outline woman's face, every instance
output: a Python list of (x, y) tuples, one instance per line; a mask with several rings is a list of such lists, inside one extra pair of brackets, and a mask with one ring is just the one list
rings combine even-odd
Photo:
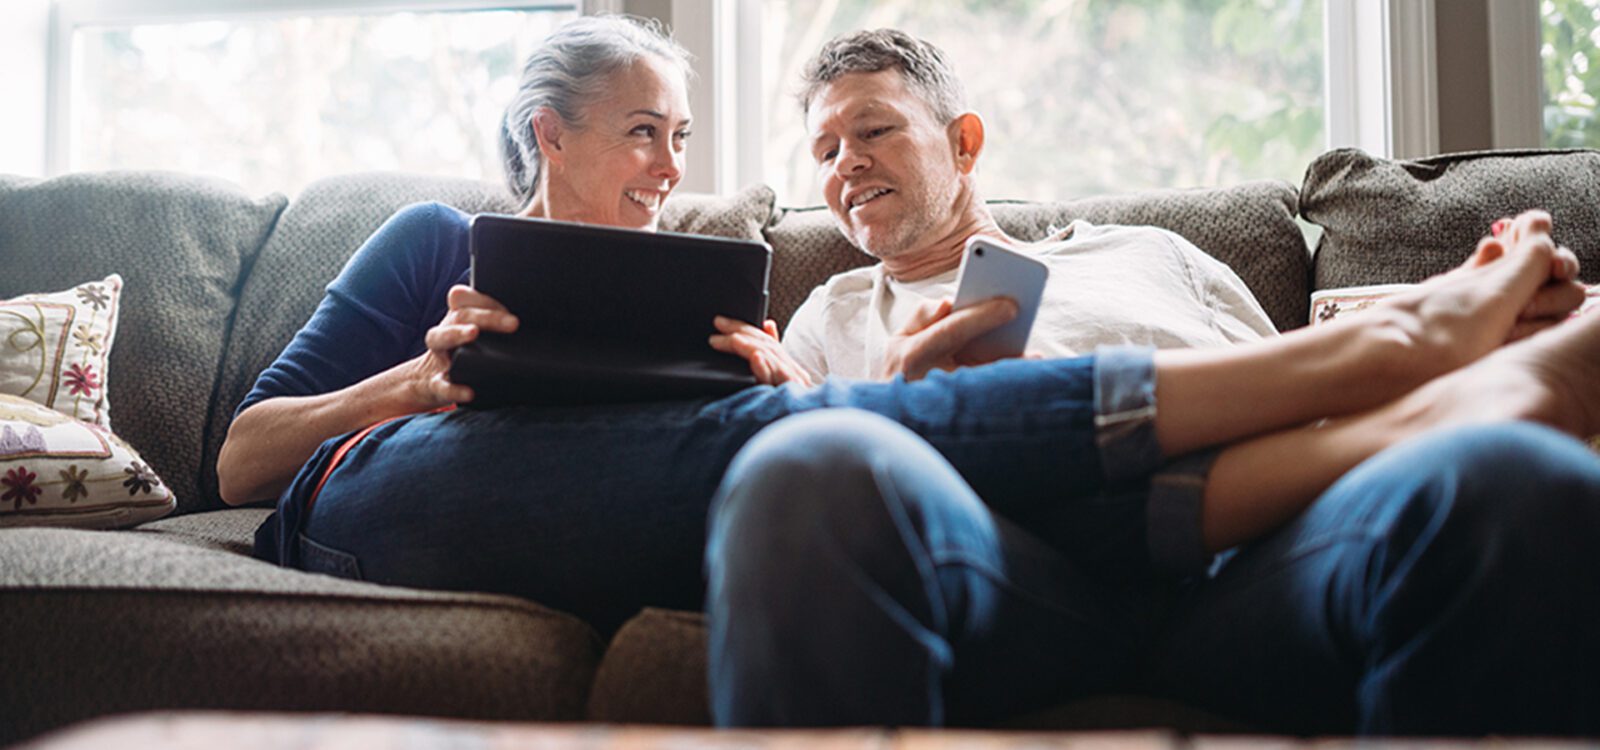
[(603, 96), (589, 103), (576, 127), (561, 127), (557, 154), (546, 151), (550, 169), (549, 193), (544, 204), (548, 218), (655, 231), (662, 204), (681, 178), (686, 138), (689, 133), (690, 116), (684, 72), (675, 65), (648, 55), (610, 77)]

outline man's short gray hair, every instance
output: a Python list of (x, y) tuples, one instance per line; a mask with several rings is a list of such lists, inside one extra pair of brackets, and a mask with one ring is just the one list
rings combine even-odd
[(878, 29), (853, 32), (833, 38), (806, 64), (802, 74), (803, 86), (799, 94), (802, 111), (808, 113), (810, 104), (821, 89), (843, 76), (854, 73), (872, 73), (890, 69), (899, 70), (912, 90), (920, 96), (941, 123), (951, 122), (966, 110), (964, 89), (937, 46), (896, 29)]
[(580, 17), (558, 27), (525, 62), (516, 94), (505, 112), (500, 129), (500, 143), (507, 184), (525, 206), (537, 190), (543, 164), (532, 122), (535, 112), (546, 107), (571, 126), (581, 126), (583, 109), (604, 91), (610, 75), (649, 55), (680, 66), (687, 77), (692, 72), (690, 54), (670, 37), (657, 20), (615, 15)]

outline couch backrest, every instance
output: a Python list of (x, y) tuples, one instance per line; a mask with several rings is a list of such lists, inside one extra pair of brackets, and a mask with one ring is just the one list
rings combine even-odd
[(46, 180), (0, 176), (0, 299), (32, 292), (56, 292), (118, 272), (125, 280), (118, 326), (106, 379), (112, 429), (134, 446), (172, 489), (179, 501), (192, 503), (202, 495), (199, 488), (205, 432), (220, 407), (213, 398), (225, 340), (239, 292), (240, 271), (254, 259), (287, 201), (278, 195), (255, 200), (226, 182), (146, 171), (70, 175)]
[(1339, 149), (1320, 156), (1308, 167), (1300, 204), (1305, 218), (1325, 228), (1315, 256), (1314, 289), (1418, 281), (1458, 265), (1472, 252), (1493, 221), (1539, 207), (1552, 213), (1554, 239), (1577, 252), (1586, 282), (1600, 282), (1600, 151), (1585, 149), (1469, 152), (1405, 161), (1382, 159), (1355, 149)]
[[(0, 297), (61, 289), (117, 271), (127, 279), (124, 317), (113, 352), (110, 393), (113, 424), (175, 489), (180, 513), (223, 507), (216, 491), (215, 461), (235, 407), (316, 307), (326, 285), (367, 237), (401, 207), (419, 201), (440, 201), (468, 212), (506, 212), (515, 208), (501, 186), (485, 182), (386, 173), (343, 176), (312, 184), (290, 205), (279, 195), (255, 201), (221, 182), (160, 173), (107, 173), (38, 180), (0, 177), (0, 251), (7, 273), (0, 274)], [(1282, 329), (1301, 325), (1305, 319), (1307, 252), (1294, 220), (1295, 192), (1288, 184), (1264, 182), (1223, 189), (1160, 192), (1058, 203), (994, 202), (994, 211), (1004, 230), (1030, 240), (1080, 217), (1098, 223), (1152, 224), (1172, 229), (1236, 269)], [(663, 229), (765, 239), (774, 247), (771, 315), (783, 324), (811, 289), (835, 273), (873, 261), (844, 241), (824, 208), (774, 210), (771, 190), (759, 185), (728, 197), (679, 195), (666, 204)]]
[[(1225, 188), (1155, 191), (1054, 203), (1011, 201), (990, 202), (996, 220), (1007, 233), (1024, 240), (1037, 240), (1078, 218), (1098, 224), (1151, 225), (1172, 230), (1233, 268), (1250, 288), (1280, 331), (1306, 325), (1309, 307), (1309, 252), (1302, 232), (1295, 220), (1297, 195), (1294, 187), (1282, 181), (1258, 181)], [(873, 262), (840, 235), (826, 208), (781, 209), (765, 233), (774, 250), (772, 313), (783, 324), (811, 290), (833, 274)]]

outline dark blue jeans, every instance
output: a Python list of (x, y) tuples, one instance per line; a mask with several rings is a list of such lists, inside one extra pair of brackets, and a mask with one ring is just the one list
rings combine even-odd
[[(698, 609), (703, 603), (702, 561), (709, 503), (727, 465), (752, 434), (784, 416), (826, 407), (852, 407), (886, 416), (907, 427), (958, 466), (966, 483), (1010, 514), (1055, 513), (1067, 496), (1095, 497), (1104, 482), (1095, 440), (1095, 357), (1068, 360), (1007, 362), (935, 375), (914, 383), (831, 382), (812, 391), (757, 387), (718, 401), (555, 409), (548, 408), (466, 409), (401, 419), (376, 429), (345, 456), (307, 511), (306, 504), (342, 438), (328, 441), (302, 470), (258, 538), (258, 553), (286, 565), (376, 582), (419, 587), (511, 593), (577, 614), (607, 631), (646, 605)], [(1086, 544), (1118, 534), (1142, 546), (1142, 533), (1112, 508), (1075, 524)], [(1132, 356), (1133, 368), (1148, 367), (1148, 354)]]
[(956, 469), (907, 430), (870, 415), (843, 411), (795, 417), (756, 436), (730, 469), (717, 501), (708, 552), (713, 714), (722, 725), (932, 724), (991, 720), (1085, 693), (1142, 686), (1272, 728), (1300, 732), (1433, 733), (1593, 733), (1600, 729), (1600, 552), (1600, 461), (1577, 441), (1538, 426), (1509, 424), (1432, 434), (1382, 454), (1348, 474), (1297, 521), (1267, 539), (1229, 555), (1172, 601), (1133, 582), (1108, 588), (1105, 576), (1084, 574), (1087, 562), (1063, 528), (1012, 523), (965, 484)]

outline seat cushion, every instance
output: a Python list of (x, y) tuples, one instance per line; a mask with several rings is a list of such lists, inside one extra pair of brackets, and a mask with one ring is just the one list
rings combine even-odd
[(1553, 214), (1555, 241), (1575, 249), (1583, 266), (1582, 278), (1591, 284), (1600, 281), (1600, 151), (1584, 149), (1476, 152), (1444, 155), (1410, 161), (1382, 159), (1355, 149), (1338, 149), (1322, 155), (1309, 166), (1300, 198), (1302, 216), (1324, 228), (1315, 256), (1314, 289), (1417, 282), (1458, 265), (1469, 255), (1496, 219), (1515, 215), (1531, 208), (1541, 208)]
[(707, 694), (707, 649), (705, 620), (701, 613), (647, 608), (626, 623), (614, 635), (597, 672), (588, 702), (587, 717), (590, 721), (676, 725), (710, 725), (711, 719)]
[(195, 507), (200, 499), (201, 456), (222, 349), (239, 290), (241, 272), (256, 256), (286, 202), (281, 195), (254, 200), (226, 182), (155, 172), (112, 172), (69, 175), (45, 180), (0, 176), (0, 298), (63, 289), (116, 273), (125, 280), (115, 346), (110, 356), (110, 401), (115, 404), (115, 431), (135, 448), (170, 485), (180, 509)]
[[(668, 725), (707, 725), (711, 723), (707, 683), (707, 628), (702, 613), (647, 608), (623, 626), (614, 636), (597, 671), (588, 706), (588, 720), (609, 723), (638, 723)], [(1254, 731), (1251, 726), (1173, 701), (1143, 695), (1109, 695), (1078, 698), (1038, 712), (1010, 718), (998, 725), (1010, 729), (1043, 730), (1094, 730), (1163, 727), (1185, 732), (1238, 733)]]
[(492, 719), (571, 720), (580, 718), (602, 644), (590, 627), (575, 618), (512, 597), (423, 591), (355, 582), (275, 567), (245, 556), (266, 510), (243, 509), (173, 517), (121, 532), (38, 529), (0, 529), (0, 675), (0, 701), (8, 720), (0, 723), (0, 743), (105, 713), (172, 708), (202, 708), (360, 711)]
[[(1225, 188), (1154, 191), (1057, 203), (991, 200), (990, 207), (1002, 229), (1019, 240), (1037, 240), (1078, 218), (1097, 224), (1152, 225), (1173, 231), (1231, 267), (1253, 292), (1280, 331), (1302, 326), (1307, 322), (1310, 262), (1304, 235), (1295, 219), (1297, 209), (1295, 188), (1281, 181), (1258, 181)], [(772, 315), (783, 325), (812, 290), (834, 274), (874, 262), (841, 236), (826, 208), (782, 209), (766, 233), (774, 249)]]

